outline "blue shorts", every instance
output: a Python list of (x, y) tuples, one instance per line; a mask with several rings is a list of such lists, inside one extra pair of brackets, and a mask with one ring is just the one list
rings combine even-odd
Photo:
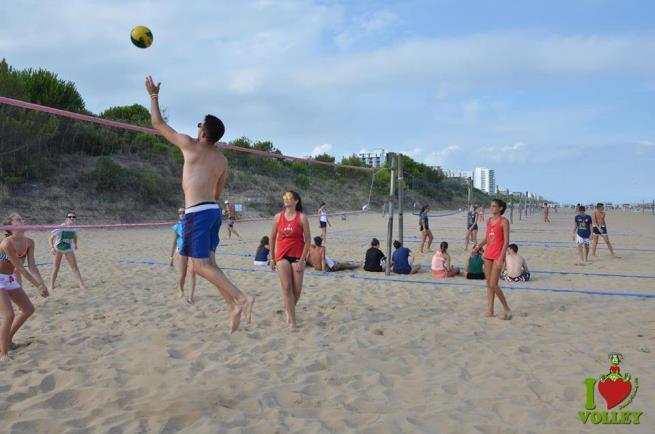
[(222, 221), (221, 212), (218, 206), (214, 204), (204, 204), (187, 209), (182, 222), (182, 247), (180, 250), (180, 255), (200, 259), (204, 259), (209, 258), (210, 251), (215, 251), (219, 243), (219, 232)]

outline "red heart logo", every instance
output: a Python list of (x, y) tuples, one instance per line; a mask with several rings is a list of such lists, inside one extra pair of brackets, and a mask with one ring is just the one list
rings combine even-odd
[(604, 381), (599, 381), (598, 386), (598, 391), (606, 401), (608, 410), (611, 409), (625, 400), (629, 395), (632, 388), (631, 380), (626, 381), (621, 378), (614, 380), (608, 378)]

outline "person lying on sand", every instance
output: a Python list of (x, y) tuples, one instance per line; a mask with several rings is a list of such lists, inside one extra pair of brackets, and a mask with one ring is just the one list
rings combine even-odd
[(313, 266), (316, 271), (325, 271), (332, 272), (346, 270), (356, 269), (362, 266), (362, 261), (355, 261), (337, 262), (328, 257), (326, 253), (326, 247), (322, 245), (323, 239), (319, 236), (316, 237), (314, 237), (314, 244), (311, 245), (306, 258), (307, 265)]

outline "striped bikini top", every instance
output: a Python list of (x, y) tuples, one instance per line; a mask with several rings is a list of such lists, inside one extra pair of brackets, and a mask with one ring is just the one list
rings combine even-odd
[[(18, 252), (18, 250), (16, 247), (16, 243), (14, 239), (11, 236), (7, 238), (12, 244), (17, 253), (18, 258), (20, 259), (24, 259), (27, 255), (29, 251), (29, 245), (26, 241), (25, 247), (23, 252)], [(5, 252), (0, 252), (0, 262), (10, 263), (10, 260), (8, 256)]]

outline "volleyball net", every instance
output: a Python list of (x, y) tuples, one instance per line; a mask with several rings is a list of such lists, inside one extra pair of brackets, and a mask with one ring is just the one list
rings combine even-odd
[[(77, 212), (86, 224), (77, 226), (83, 228), (135, 228), (165, 226), (171, 224), (183, 202), (181, 183), (183, 158), (181, 152), (151, 128), (149, 110), (139, 105), (108, 108), (98, 116), (54, 108), (0, 96), (0, 217), (15, 211), (25, 216), (30, 223), (48, 223), (26, 226), (31, 230), (49, 230), (62, 221), (69, 210)], [(308, 214), (315, 213), (322, 202), (327, 202), (331, 214), (359, 213), (374, 206), (381, 206), (389, 190), (384, 179), (375, 180), (372, 169), (363, 165), (355, 155), (343, 158), (340, 162), (326, 154), (314, 158), (285, 155), (269, 141), (253, 141), (244, 137), (217, 145), (228, 159), (229, 173), (221, 201), (227, 200), (241, 221), (267, 220), (282, 208), (282, 193), (293, 189), (300, 194)]]

